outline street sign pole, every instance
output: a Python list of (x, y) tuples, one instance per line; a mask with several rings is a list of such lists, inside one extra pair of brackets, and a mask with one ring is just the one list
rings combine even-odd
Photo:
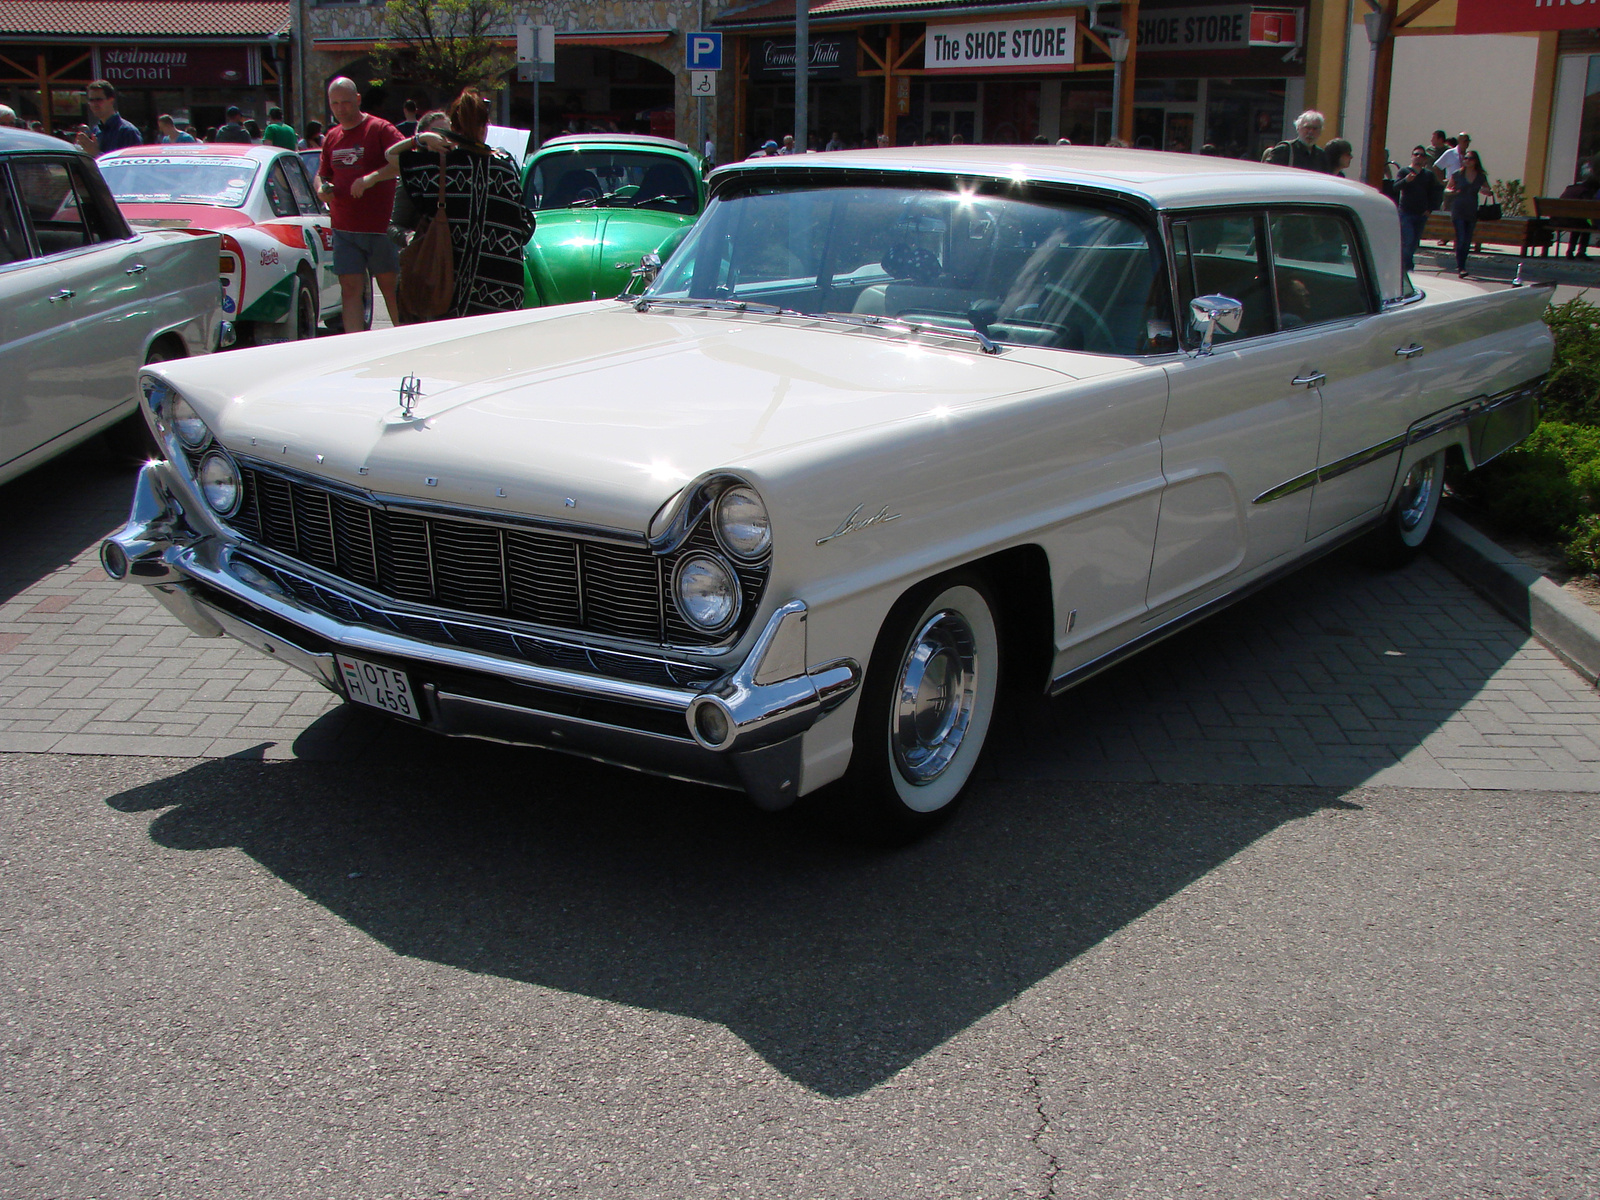
[(796, 10), (795, 65), (795, 82), (794, 86), (795, 110), (794, 140), (796, 153), (804, 153), (808, 150), (809, 60), (809, 0), (795, 0)]
[(695, 149), (702, 154), (707, 140), (706, 100), (716, 95), (716, 73), (722, 67), (722, 34), (696, 30), (685, 39), (685, 67), (688, 72), (691, 92), (698, 102), (697, 117), (698, 144)]

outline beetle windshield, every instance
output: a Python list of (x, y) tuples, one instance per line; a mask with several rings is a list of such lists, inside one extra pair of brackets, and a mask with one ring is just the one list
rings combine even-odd
[(242, 157), (170, 157), (151, 155), (125, 158), (103, 158), (97, 163), (115, 199), (124, 204), (159, 203), (191, 203), (238, 208), (244, 204), (258, 165), (254, 160)]
[(998, 343), (1026, 344), (1120, 355), (1147, 354), (1175, 347), (1159, 268), (1161, 260), (1149, 230), (1127, 215), (1089, 203), (1028, 200), (966, 191), (888, 186), (760, 188), (715, 201), (647, 293), (652, 300), (772, 305), (809, 314), (847, 315), (856, 320), (891, 321), (974, 333)]
[(543, 210), (593, 206), (647, 208), (693, 216), (699, 206), (695, 174), (684, 160), (668, 155), (639, 151), (586, 149), (542, 155), (528, 174), (524, 201), (530, 209)]

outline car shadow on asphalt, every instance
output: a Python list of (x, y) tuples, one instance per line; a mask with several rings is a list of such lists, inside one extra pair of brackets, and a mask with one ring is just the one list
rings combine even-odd
[(0, 602), (7, 601), (69, 562), (83, 551), (127, 521), (138, 469), (114, 454), (98, 436), (0, 487), (0, 511), (5, 512), (7, 529), (0, 561)]
[(852, 1095), (879, 1084), (1273, 830), (1324, 808), (1354, 809), (1332, 789), (1053, 784), (981, 785), (952, 824), (917, 846), (874, 853), (833, 840), (802, 812), (763, 816), (729, 793), (631, 775), (561, 756), (393, 733), (355, 762), (213, 760), (108, 799), (120, 812), (158, 812), (149, 831), (156, 843), (179, 851), (237, 847), (304, 895), (403, 956), (723, 1025), (786, 1077), (831, 1098)]

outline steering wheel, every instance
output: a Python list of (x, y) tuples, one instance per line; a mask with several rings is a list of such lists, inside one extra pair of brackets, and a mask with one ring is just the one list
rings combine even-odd
[[(1069, 307), (1075, 307), (1087, 314), (1094, 330), (1103, 340), (1103, 349), (1109, 352), (1115, 352), (1117, 339), (1102, 315), (1077, 293), (1063, 290), (1051, 292), (1051, 297), (1066, 302)], [(1020, 306), (1015, 312), (998, 319), (997, 324), (1015, 324), (1044, 329), (1060, 328), (1059, 323), (1040, 321), (1038, 315), (1041, 306), (1038, 302)]]
[(906, 278), (916, 283), (925, 285), (932, 284), (938, 277), (942, 268), (938, 255), (926, 248), (902, 242), (890, 246), (883, 255), (881, 263), (885, 271), (895, 278)]
[(572, 198), (572, 202), (600, 200), (602, 197), (602, 192), (598, 187), (592, 186), (585, 186), (578, 191)]

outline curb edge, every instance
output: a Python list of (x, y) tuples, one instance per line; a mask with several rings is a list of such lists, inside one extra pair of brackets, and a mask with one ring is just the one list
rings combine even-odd
[(1558, 585), (1452, 513), (1440, 510), (1428, 551), (1561, 658), (1593, 685), (1600, 679), (1600, 613), (1564, 592)]

